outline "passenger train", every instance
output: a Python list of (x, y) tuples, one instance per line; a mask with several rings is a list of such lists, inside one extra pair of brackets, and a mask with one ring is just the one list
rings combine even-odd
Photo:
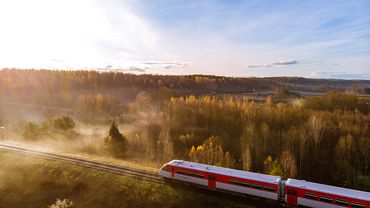
[(175, 160), (163, 165), (158, 174), (164, 178), (182, 181), (199, 186), (208, 187), (207, 189), (224, 191), (247, 195), (256, 196), (281, 203), (293, 207), (301, 206), (305, 207), (322, 208), (341, 208), (345, 207), (354, 208), (370, 208), (370, 193), (366, 192), (332, 186), (300, 180), (292, 179), (282, 180), (280, 176), (274, 176), (226, 168), (197, 163), (180, 160)]

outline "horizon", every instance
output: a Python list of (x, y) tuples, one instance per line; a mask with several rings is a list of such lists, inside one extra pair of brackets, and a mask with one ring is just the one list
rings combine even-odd
[(319, 77), (315, 77), (293, 76), (283, 76), (285, 75), (279, 76), (238, 76), (226, 75), (204, 74), (195, 73), (191, 74), (168, 74), (152, 73), (146, 72), (136, 73), (131, 71), (127, 71), (116, 69), (117, 70), (95, 69), (62, 69), (30, 68), (0, 68), (0, 72), (4, 70), (33, 71), (56, 71), (60, 72), (64, 71), (85, 72), (112, 73), (118, 73), (128, 75), (133, 75), (138, 76), (142, 75), (159, 76), (193, 76), (216, 77), (221, 77), (235, 79), (239, 78), (244, 79), (255, 78), (259, 79), (272, 78), (295, 78), (299, 79), (326, 80), (351, 81), (361, 81), (370, 82), (370, 79), (362, 78), (337, 78)]
[(116, 0), (104, 1), (86, 0), (75, 2), (71, 0), (50, 2), (45, 0), (36, 0), (31, 2), (23, 0), (5, 0), (0, 3), (0, 28), (6, 32), (0, 34), (0, 68), (5, 68), (116, 71), (139, 74), (182, 75), (211, 75), (231, 77), (292, 77), (363, 80), (370, 80), (370, 15), (368, 11), (370, 2), (365, 0), (355, 2), (342, 0), (334, 4), (322, 1), (310, 1), (300, 2), (291, 0), (282, 2), (252, 1), (185, 1), (154, 1), (133, 0), (122, 2)]

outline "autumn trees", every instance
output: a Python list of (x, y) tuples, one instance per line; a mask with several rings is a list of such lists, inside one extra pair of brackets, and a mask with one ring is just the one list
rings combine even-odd
[[(356, 101), (346, 102), (350, 100), (345, 96), (338, 107), (336, 103), (321, 110), (310, 107), (303, 101), (303, 105), (297, 105), (290, 103), (274, 103), (268, 99), (262, 104), (256, 104), (243, 98), (200, 96), (201, 97), (190, 96), (188, 97), (172, 98), (165, 112), (169, 115), (169, 130), (176, 158), (181, 158), (211, 164), (215, 164), (257, 172), (264, 172), (270, 174), (280, 175), (285, 178), (290, 177), (296, 177), (319, 182), (334, 183), (344, 185), (342, 181), (348, 181), (345, 185), (365, 188), (364, 182), (369, 174), (369, 144), (370, 140), (368, 124), (369, 115), (362, 113), (351, 105), (357, 106)], [(336, 174), (328, 175), (327, 173), (337, 171), (344, 174)], [(218, 155), (223, 155), (224, 161), (218, 161)], [(230, 158), (231, 163), (225, 164), (225, 158)], [(320, 98), (315, 98), (319, 104), (323, 102)], [(323, 100), (329, 99), (324, 96)], [(338, 99), (337, 95), (332, 95)]]
[(5, 100), (42, 105), (55, 106), (66, 108), (72, 108), (80, 95), (84, 95), (109, 94), (128, 101), (132, 101), (138, 92), (147, 91), (153, 94), (157, 98), (163, 99), (167, 101), (170, 96), (182, 96), (208, 94), (231, 94), (246, 93), (262, 91), (272, 91), (275, 89), (286, 89), (290, 91), (274, 92), (285, 97), (296, 97), (292, 92), (296, 91), (326, 92), (331, 91), (344, 92), (348, 86), (366, 86), (362, 93), (367, 94), (368, 90), (369, 81), (351, 80), (334, 80), (310, 79), (295, 77), (275, 77), (269, 78), (237, 77), (227, 77), (207, 75), (184, 75), (180, 76), (160, 75), (152, 75), (148, 74), (138, 75), (110, 71), (88, 70), (73, 71), (61, 70), (40, 70), (2, 69), (0, 72), (0, 93), (2, 93)]
[(370, 109), (369, 108), (368, 101), (360, 99), (356, 95), (350, 94), (343, 94), (332, 92), (319, 97), (314, 97), (306, 99), (305, 103), (304, 104), (306, 108), (317, 110), (332, 111), (336, 110), (349, 111), (354, 111), (355, 109), (365, 114), (368, 114)]
[(38, 122), (27, 122), (21, 125), (21, 130), (23, 138), (27, 140), (36, 140), (46, 138), (52, 139), (56, 137), (62, 137), (70, 139), (72, 139), (78, 136), (78, 134), (74, 129), (76, 124), (72, 118), (67, 116), (62, 116), (64, 117), (57, 117), (52, 119), (37, 123)]
[(45, 133), (44, 128), (43, 130), (42, 125), (38, 125), (38, 124), (31, 122), (29, 122), (24, 125), (22, 135), (25, 139), (32, 140), (38, 139), (41, 135)]
[[(251, 171), (298, 178), (320, 182), (357, 187), (370, 190), (370, 162), (369, 97), (335, 93), (296, 99), (300, 96), (294, 90), (311, 90), (317, 92), (331, 90), (344, 91), (345, 86), (358, 84), (358, 81), (305, 79), (291, 77), (269, 78), (237, 78), (195, 75), (184, 76), (136, 75), (113, 72), (81, 71), (4, 70), (0, 72), (0, 89), (6, 99), (36, 104), (34, 106), (46, 106), (59, 107), (60, 117), (50, 116), (47, 122), (23, 122), (20, 128), (24, 137), (33, 140), (54, 134), (65, 137), (78, 125), (95, 126), (112, 124), (105, 143), (99, 138), (106, 147), (119, 146), (118, 154), (125, 153), (125, 157), (140, 158), (160, 163), (175, 159), (190, 160)], [(261, 90), (272, 95), (263, 101), (255, 102), (247, 98), (246, 93)], [(122, 125), (129, 125), (123, 137), (117, 127)], [(67, 115), (71, 118), (62, 118)]]
[(235, 165), (235, 161), (231, 156), (229, 152), (223, 150), (222, 146), (219, 143), (219, 138), (212, 136), (207, 139), (202, 145), (199, 145), (196, 149), (193, 145), (189, 153), (189, 158), (190, 160), (195, 162), (213, 165), (226, 167), (233, 168)]
[(274, 90), (273, 94), (274, 93), (273, 95), (274, 99), (284, 100), (287, 99), (292, 99), (299, 98), (303, 97), (298, 93), (296, 92), (292, 92), (287, 89), (287, 88), (278, 87)]
[(77, 100), (74, 107), (74, 111), (77, 118), (84, 122), (88, 123), (105, 122), (117, 119), (119, 117), (121, 108), (120, 109), (119, 100), (115, 97), (110, 95), (102, 94), (97, 94), (95, 95), (80, 95)]
[(335, 162), (337, 166), (337, 171), (342, 173), (336, 176), (339, 181), (344, 181), (346, 186), (359, 186), (359, 184), (364, 183), (370, 179), (369, 172), (369, 166), (370, 152), (369, 154), (370, 146), (370, 141), (369, 137), (357, 136), (352, 136), (352, 134), (348, 134), (348, 135), (340, 137), (338, 142), (335, 147), (335, 153), (336, 157)]
[(281, 164), (283, 171), (283, 175), (280, 175), (284, 178), (294, 178), (297, 176), (297, 172), (296, 161), (294, 157), (291, 153), (292, 152), (287, 151), (283, 151), (280, 158), (281, 162)]
[[(250, 101), (245, 97), (188, 96), (182, 97), (173, 97), (167, 102), (158, 102), (149, 92), (142, 92), (137, 95), (134, 102), (129, 105), (127, 112), (124, 116), (135, 118), (125, 121), (132, 128), (126, 132), (124, 137), (117, 127), (122, 124), (122, 120), (118, 119), (111, 126), (104, 143), (110, 153), (121, 158), (141, 158), (161, 163), (174, 159), (181, 159), (245, 170), (282, 176), (284, 178), (292, 177), (325, 183), (341, 185), (368, 190), (370, 159), (369, 115), (355, 108), (361, 101), (343, 96), (344, 101), (322, 108), (313, 107), (312, 100), (300, 100), (299, 106), (295, 102), (275, 103), (269, 96), (263, 104)], [(122, 111), (108, 111), (115, 108), (120, 109), (120, 103), (113, 97), (105, 95), (82, 95), (80, 101), (80, 112), (89, 109), (91, 114), (87, 122), (107, 123), (111, 119), (122, 116)], [(51, 127), (63, 133), (75, 125), (66, 118), (61, 117), (54, 120), (53, 125), (27, 124), (27, 130), (23, 134), (30, 138), (38, 137), (42, 128)], [(330, 96), (334, 96), (336, 100), (341, 98), (335, 94), (314, 98), (316, 103), (322, 103)], [(104, 122), (93, 118), (103, 112), (108, 112)], [(339, 174), (327, 174), (335, 172)]]
[(56, 118), (53, 122), (54, 128), (60, 130), (64, 132), (64, 134), (68, 134), (67, 133), (72, 131), (75, 126), (75, 123), (72, 118), (65, 116), (64, 117), (58, 118)]

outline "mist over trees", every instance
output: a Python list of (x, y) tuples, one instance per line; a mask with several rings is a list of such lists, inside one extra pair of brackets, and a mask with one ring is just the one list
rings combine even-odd
[(74, 138), (78, 136), (78, 134), (75, 130), (76, 125), (74, 121), (71, 117), (65, 116), (63, 117), (57, 117), (49, 121), (48, 120), (41, 122), (29, 122), (20, 124), (22, 131), (22, 135), (25, 140), (36, 140), (55, 137)]
[[(23, 121), (21, 134), (25, 140), (37, 140), (57, 134), (68, 140), (74, 135), (75, 140), (84, 137), (77, 127), (84, 126), (104, 128), (104, 135), (97, 136), (96, 144), (91, 144), (93, 140), (88, 145), (104, 145), (113, 156), (125, 159), (147, 160), (159, 165), (174, 159), (181, 159), (274, 175), (279, 175), (285, 178), (291, 177), (324, 183), (366, 190), (370, 190), (370, 131), (369, 98), (364, 95), (344, 94), (347, 85), (357, 85), (368, 81), (322, 80), (284, 77), (278, 78), (235, 78), (195, 75), (188, 76), (134, 75), (114, 72), (78, 71), (63, 71), (6, 70), (0, 71), (1, 91), (6, 94), (7, 101), (30, 103), (36, 106), (51, 106), (62, 114), (57, 116), (50, 114), (44, 122)], [(292, 90), (308, 90), (321, 92), (323, 89), (338, 90), (319, 96), (306, 97)], [(267, 89), (267, 94), (259, 100), (250, 99), (244, 93)]]
[(61, 130), (66, 134), (71, 131), (72, 131), (75, 126), (75, 123), (72, 118), (64, 116), (65, 117), (60, 118), (56, 118), (53, 123), (55, 129)]
[(110, 95), (100, 94), (101, 93), (94, 95), (81, 95), (78, 97), (74, 107), (75, 116), (82, 121), (86, 123), (93, 123), (110, 121), (118, 119), (120, 114), (121, 109), (119, 105), (119, 100), (115, 97)]

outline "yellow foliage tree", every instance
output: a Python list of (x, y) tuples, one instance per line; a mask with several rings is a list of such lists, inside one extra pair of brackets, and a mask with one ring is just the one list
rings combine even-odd
[(191, 161), (213, 165), (233, 168), (235, 165), (235, 161), (232, 157), (229, 152), (223, 150), (222, 146), (217, 142), (218, 138), (213, 136), (209, 138), (204, 142), (204, 143), (196, 148), (193, 145), (189, 153), (189, 158)]

